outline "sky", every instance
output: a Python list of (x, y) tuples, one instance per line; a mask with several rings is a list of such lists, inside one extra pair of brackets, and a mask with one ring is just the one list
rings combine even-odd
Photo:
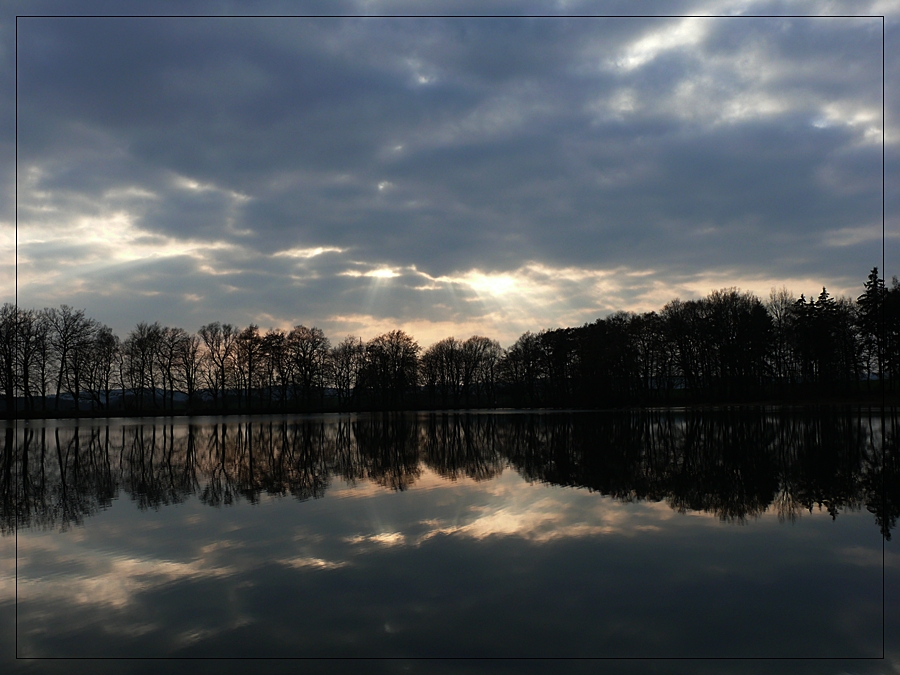
[[(668, 302), (734, 286), (766, 298), (772, 288), (856, 297), (885, 250), (887, 279), (900, 274), (900, 213), (896, 188), (900, 156), (897, 75), (900, 70), (896, 5), (886, 2), (574, 2), (446, 4), (452, 13), (553, 14), (544, 18), (384, 16), (438, 11), (442, 4), (355, 2), (253, 4), (254, 14), (329, 13), (343, 17), (50, 18), (50, 14), (102, 15), (123, 12), (121, 3), (6, 2), (0, 16), (0, 191), (0, 285), (4, 300), (35, 308), (68, 304), (112, 327), (121, 338), (141, 320), (194, 330), (211, 321), (271, 327), (319, 326), (335, 343), (349, 334), (370, 338), (399, 327), (425, 346), (445, 337), (482, 334), (509, 345), (524, 331), (586, 324), (615, 311), (658, 311)], [(247, 14), (245, 3), (128, 3), (132, 14)], [(882, 238), (882, 143), (887, 190)], [(648, 15), (629, 18), (571, 16), (584, 13)], [(882, 86), (882, 36), (886, 38), (885, 90)], [(764, 15), (815, 14), (811, 19)]]

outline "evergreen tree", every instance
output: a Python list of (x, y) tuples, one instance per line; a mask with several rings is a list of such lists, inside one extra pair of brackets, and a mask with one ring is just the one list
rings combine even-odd
[(857, 299), (857, 323), (863, 345), (868, 374), (872, 374), (873, 368), (880, 378), (884, 376), (885, 362), (884, 304), (886, 291), (883, 279), (879, 278), (877, 267), (873, 267), (864, 286), (865, 290)]

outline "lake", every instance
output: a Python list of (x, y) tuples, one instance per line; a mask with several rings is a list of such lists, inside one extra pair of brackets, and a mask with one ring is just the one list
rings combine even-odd
[[(203, 658), (390, 657), (397, 660), (367, 662), (367, 672), (513, 668), (508, 660), (438, 661), (423, 659), (597, 658), (748, 659), (698, 662), (622, 660), (610, 665), (633, 672), (802, 672), (899, 672), (898, 551), (891, 535), (897, 514), (882, 499), (882, 446), (896, 466), (898, 419), (863, 410), (759, 411), (538, 412), (93, 420), (20, 423), (4, 432), (0, 597), (5, 649), (32, 658), (198, 657)], [(91, 661), (18, 661), (68, 672)], [(106, 661), (118, 671), (137, 672), (151, 662)], [(170, 661), (166, 667), (194, 671), (196, 661)], [(544, 664), (520, 660), (510, 673)], [(770, 657), (826, 661), (756, 661)]]

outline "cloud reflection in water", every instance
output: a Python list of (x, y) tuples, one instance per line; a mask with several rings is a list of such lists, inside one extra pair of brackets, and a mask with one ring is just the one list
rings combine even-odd
[[(32, 437), (27, 475), (44, 477), (28, 486), (34, 528), (19, 530), (19, 651), (30, 655), (336, 656), (796, 655), (861, 656), (880, 653), (881, 575), (874, 561), (882, 540), (869, 512), (859, 508), (866, 495), (844, 489), (850, 483), (865, 486), (867, 465), (851, 458), (870, 440), (854, 419), (829, 430), (842, 439), (832, 458), (823, 447), (810, 459), (802, 447), (763, 449), (750, 460), (730, 445), (684, 446), (689, 419), (676, 419), (669, 461), (662, 461), (652, 442), (641, 451), (594, 448), (592, 440), (624, 434), (619, 421), (562, 415), (316, 421), (165, 428), (138, 451), (136, 427), (110, 433), (125, 440), (123, 447), (90, 441), (106, 437), (88, 428), (61, 433), (62, 454), (43, 452)], [(791, 523), (779, 511), (779, 489), (806, 509), (807, 494), (818, 494), (824, 506)], [(712, 440), (720, 423), (732, 425), (732, 441), (759, 425), (801, 422), (732, 419), (704, 428)], [(79, 434), (80, 465), (52, 466)], [(354, 424), (351, 447), (328, 444), (342, 423)], [(666, 420), (652, 419), (627, 423), (643, 432)], [(744, 502), (732, 501), (734, 475), (742, 480)], [(719, 495), (712, 478), (725, 467), (728, 477)], [(693, 457), (693, 482), (685, 484), (685, 457)], [(453, 448), (435, 438), (471, 439)], [(80, 514), (74, 528), (55, 518)], [(11, 602), (15, 586), (6, 581), (3, 599)], [(840, 491), (831, 491), (829, 476), (838, 475)], [(760, 469), (760, 462), (778, 470), (775, 478)], [(433, 434), (443, 424), (460, 434)], [(684, 508), (693, 503), (714, 505), (708, 510)], [(842, 471), (822, 472), (823, 462)], [(277, 438), (296, 440), (276, 448)], [(780, 465), (771, 458), (793, 457)]]

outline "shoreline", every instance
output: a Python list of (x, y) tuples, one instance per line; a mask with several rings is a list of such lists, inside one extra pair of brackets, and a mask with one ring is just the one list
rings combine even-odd
[(219, 410), (211, 409), (163, 411), (159, 410), (80, 411), (66, 410), (58, 413), (30, 412), (0, 418), (0, 422), (4, 427), (15, 426), (20, 422), (138, 419), (183, 419), (257, 417), (311, 417), (343, 415), (419, 414), (494, 414), (611, 413), (615, 414), (639, 412), (721, 412), (749, 410), (781, 411), (798, 411), (827, 408), (850, 408), (873, 411), (900, 409), (900, 392), (880, 398), (866, 397), (809, 398), (782, 400), (774, 399), (738, 402), (715, 402), (676, 403), (660, 405), (627, 405), (596, 408), (552, 407), (474, 407), (443, 408), (417, 407), (391, 409), (363, 408), (350, 410), (333, 408), (288, 411), (265, 409), (237, 409)]

